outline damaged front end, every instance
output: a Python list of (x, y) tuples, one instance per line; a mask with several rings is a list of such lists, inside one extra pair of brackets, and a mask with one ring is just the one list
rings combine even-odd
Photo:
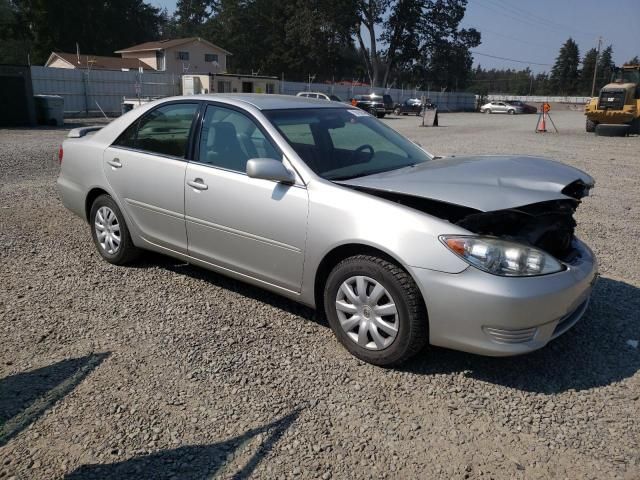
[(495, 237), (536, 247), (563, 261), (570, 262), (576, 254), (573, 243), (576, 224), (574, 214), (583, 197), (587, 196), (592, 185), (587, 185), (580, 179), (566, 186), (561, 192), (567, 199), (555, 199), (512, 208), (484, 212), (467, 207), (436, 200), (399, 193), (360, 187), (354, 187), (359, 190), (421, 211), (445, 220), (476, 234)]

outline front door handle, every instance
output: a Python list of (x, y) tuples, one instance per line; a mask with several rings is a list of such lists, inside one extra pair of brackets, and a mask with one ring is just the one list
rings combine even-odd
[(188, 185), (195, 189), (200, 190), (206, 190), (209, 188), (208, 187), (201, 178), (197, 178), (192, 181), (187, 181), (187, 185)]
[(107, 163), (114, 168), (122, 168), (122, 164), (118, 158), (115, 158), (111, 160), (107, 160)]

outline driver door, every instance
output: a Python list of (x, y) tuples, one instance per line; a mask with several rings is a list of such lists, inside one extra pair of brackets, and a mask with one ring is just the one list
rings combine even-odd
[(251, 178), (246, 175), (246, 163), (251, 158), (270, 158), (282, 160), (283, 156), (253, 118), (238, 110), (210, 104), (205, 113), (195, 160), (188, 164), (186, 174), (185, 197), (186, 224), (189, 255), (215, 265), (294, 292), (300, 292), (307, 229), (308, 197), (304, 184), (287, 185), (272, 181)]

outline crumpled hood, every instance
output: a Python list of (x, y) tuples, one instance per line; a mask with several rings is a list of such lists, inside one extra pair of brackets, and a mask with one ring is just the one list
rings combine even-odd
[(526, 156), (469, 156), (467, 157), (448, 157), (436, 159), (414, 166), (377, 174), (336, 182), (341, 184), (421, 197), (467, 207), (486, 212), (517, 207), (545, 201), (573, 198), (561, 193), (566, 186), (578, 180), (590, 187), (594, 185), (594, 179), (579, 169), (554, 161), (542, 158)]

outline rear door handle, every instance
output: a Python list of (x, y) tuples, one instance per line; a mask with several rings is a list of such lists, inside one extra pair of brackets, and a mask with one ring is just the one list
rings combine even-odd
[(107, 163), (114, 168), (122, 168), (122, 164), (118, 158), (115, 158), (111, 160), (107, 160)]
[(188, 185), (195, 189), (200, 190), (206, 190), (209, 188), (208, 187), (201, 178), (197, 178), (192, 181), (187, 181), (187, 185)]

